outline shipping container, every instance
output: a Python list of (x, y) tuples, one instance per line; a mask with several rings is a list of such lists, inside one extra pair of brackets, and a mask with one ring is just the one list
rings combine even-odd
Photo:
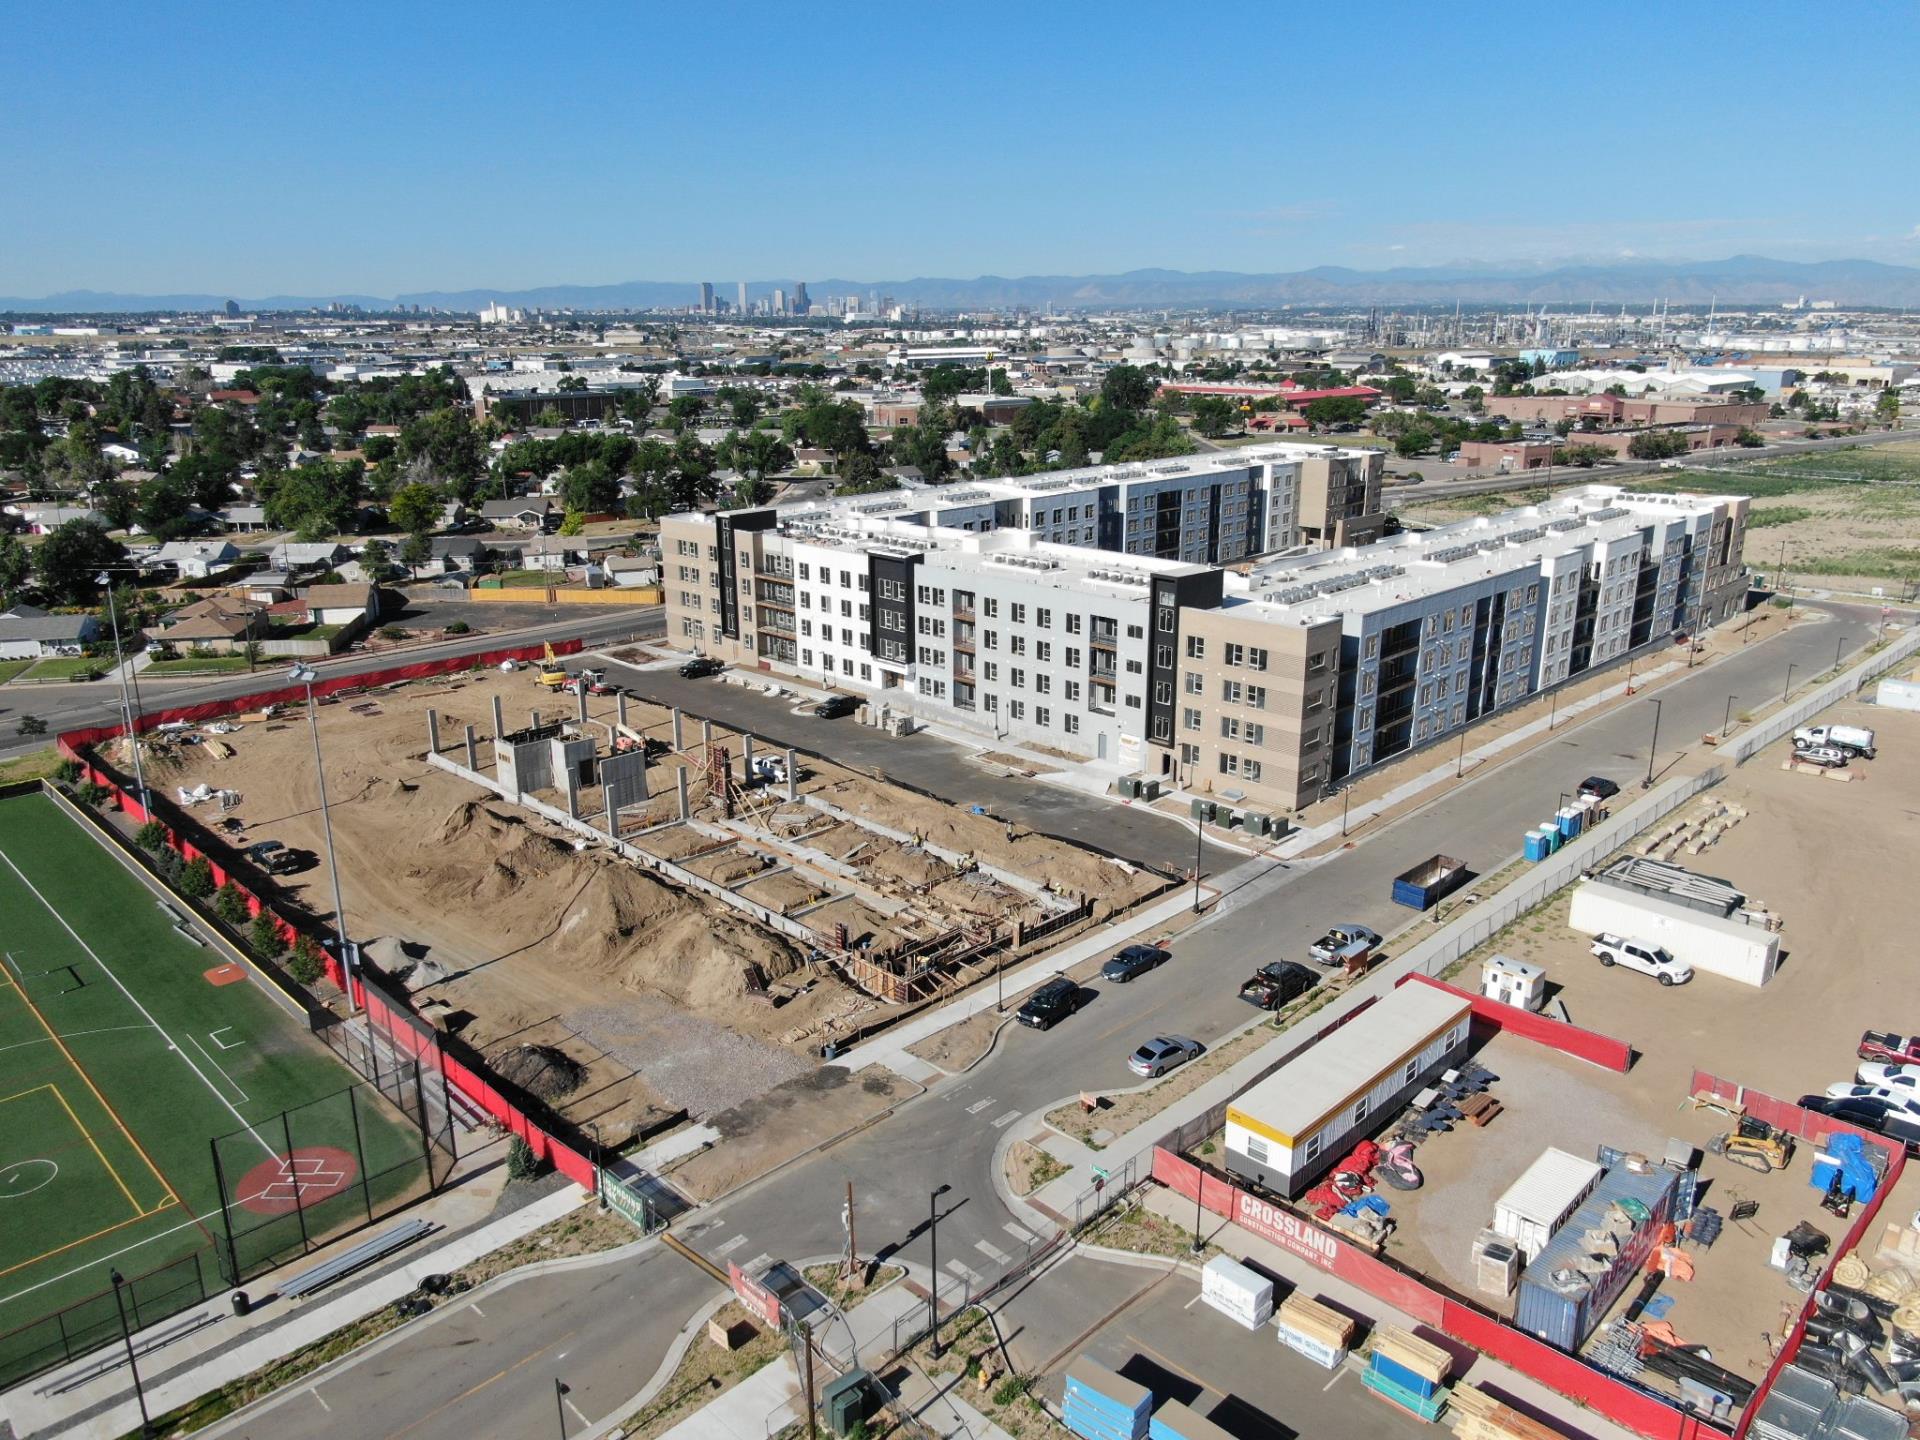
[[(1639, 1175), (1622, 1166), (1607, 1171), (1584, 1203), (1569, 1218), (1528, 1266), (1519, 1285), (1515, 1321), (1516, 1327), (1569, 1353), (1576, 1353), (1635, 1275), (1640, 1271), (1670, 1213), (1676, 1175), (1663, 1168)], [(1585, 1232), (1599, 1228), (1616, 1200), (1636, 1200), (1649, 1217), (1638, 1223), (1598, 1275), (1584, 1275), (1573, 1268), (1590, 1254)]]
[(1466, 882), (1469, 873), (1466, 862), (1446, 855), (1435, 855), (1402, 873), (1393, 880), (1391, 897), (1394, 902), (1420, 910), (1428, 909)]
[(1390, 1117), (1406, 1097), (1465, 1053), (1472, 1005), (1467, 999), (1435, 987), (1408, 984), (1394, 990), (1333, 1033), (1316, 1042), (1230, 1103), (1225, 1120), (1225, 1157), (1228, 1173), (1249, 1178), (1271, 1191), (1291, 1197), (1304, 1192), (1324, 1170), (1341, 1158), (1353, 1139)]
[(1741, 920), (1742, 911), (1726, 917), (1672, 900), (1637, 892), (1598, 877), (1584, 881), (1574, 890), (1569, 913), (1569, 927), (1584, 934), (1613, 933), (1659, 946), (1690, 967), (1757, 987), (1768, 983), (1777, 967), (1781, 936), (1762, 924)]
[(1516, 1243), (1524, 1260), (1530, 1262), (1547, 1244), (1554, 1233), (1593, 1190), (1603, 1172), (1598, 1164), (1555, 1148), (1548, 1148), (1521, 1174), (1495, 1204), (1492, 1229)]
[(1255, 1271), (1224, 1256), (1217, 1256), (1208, 1262), (1202, 1270), (1201, 1297), (1206, 1304), (1248, 1329), (1257, 1329), (1271, 1317), (1274, 1307), (1274, 1282)]

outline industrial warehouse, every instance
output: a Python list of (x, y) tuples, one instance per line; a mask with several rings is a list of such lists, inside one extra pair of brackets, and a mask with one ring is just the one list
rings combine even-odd
[[(1104, 480), (1057, 477), (669, 518), (661, 524), (669, 642), (719, 658), (884, 698), (897, 710), (972, 732), (1039, 746), (1254, 808), (1297, 812), (1355, 776), (1591, 671), (1717, 625), (1738, 613), (1746, 595), (1744, 499), (1588, 487), (1494, 516), (1332, 549), (1328, 527), (1303, 525), (1300, 495), (1332, 493), (1295, 475), (1315, 446), (1266, 446), (1236, 453), (1236, 469), (1196, 474), (1193, 460), (1113, 468)], [(1156, 501), (1133, 493), (1157, 479), (1175, 497), (1164, 529), (1138, 533)], [(1264, 532), (1220, 528), (1246, 505), (1269, 512)], [(1286, 547), (1254, 558), (1255, 533)], [(1071, 485), (1058, 509), (1042, 505), (1051, 487)]]

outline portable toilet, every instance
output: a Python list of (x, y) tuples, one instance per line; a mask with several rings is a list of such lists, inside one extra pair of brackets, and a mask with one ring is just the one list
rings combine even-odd
[(1574, 805), (1560, 809), (1556, 818), (1559, 831), (1563, 839), (1573, 839), (1582, 832), (1584, 817), (1584, 812)]
[(1540, 832), (1550, 854), (1557, 852), (1561, 845), (1562, 837), (1557, 823), (1551, 821), (1541, 824)]
[(1540, 863), (1549, 857), (1550, 851), (1546, 827), (1534, 827), (1526, 832), (1524, 839), (1524, 858), (1530, 863)]

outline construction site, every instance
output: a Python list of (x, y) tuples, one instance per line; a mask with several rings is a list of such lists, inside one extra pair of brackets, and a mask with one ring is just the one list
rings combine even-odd
[[(316, 713), (348, 932), (372, 960), (407, 987), (421, 1015), (480, 1049), (499, 1072), (614, 1144), (676, 1115), (711, 1116), (806, 1075), (858, 1036), (1044, 950), (1166, 888), (1170, 879), (997, 818), (753, 739), (538, 666), (417, 680), (322, 700)], [(147, 736), (142, 748), (148, 783), (167, 788), (237, 847), (312, 858), (277, 878), (290, 902), (330, 921), (333, 908), (313, 750), (305, 715), (285, 708)], [(102, 749), (125, 768), (124, 741)]]

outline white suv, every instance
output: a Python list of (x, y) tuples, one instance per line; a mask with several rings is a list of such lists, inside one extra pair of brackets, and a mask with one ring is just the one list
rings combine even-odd
[(1653, 976), (1665, 987), (1685, 983), (1694, 978), (1691, 967), (1677, 960), (1663, 949), (1649, 942), (1604, 933), (1596, 937), (1591, 953), (1598, 957), (1603, 966), (1619, 965)]

